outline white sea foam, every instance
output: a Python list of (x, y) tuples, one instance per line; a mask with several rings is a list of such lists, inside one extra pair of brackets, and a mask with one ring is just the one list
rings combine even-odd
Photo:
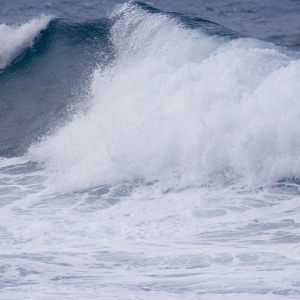
[(48, 25), (52, 18), (48, 16), (43, 16), (39, 18), (31, 20), (31, 21), (20, 26), (0, 24), (0, 69), (2, 69), (9, 65), (23, 50), (31, 46), (35, 38), (39, 35), (40, 31), (46, 29)]
[(243, 38), (230, 40), (216, 36), (208, 36), (200, 31), (186, 28), (170, 17), (159, 14), (150, 14), (131, 4), (127, 4), (111, 15), (118, 18), (111, 31), (111, 36), (117, 55), (114, 66), (104, 71), (100, 69), (94, 71), (91, 89), (91, 107), (88, 113), (75, 116), (72, 122), (39, 144), (29, 148), (28, 159), (45, 163), (51, 175), (48, 184), (61, 191), (69, 191), (126, 180), (142, 178), (148, 181), (159, 180), (169, 186), (197, 185), (217, 178), (223, 181), (237, 180), (249, 184), (259, 185), (275, 182), (283, 178), (300, 177), (300, 137), (298, 129), (300, 125), (300, 61), (275, 45), (252, 39)]
[(0, 212), (1, 264), (2, 294), (5, 299), (24, 299), (35, 296), (39, 299), (146, 299), (266, 299), (282, 299), (279, 295), (298, 300), (300, 292), (298, 275), (300, 267), (299, 225), (299, 186), (286, 184), (268, 189), (248, 190), (235, 186), (229, 186), (218, 189), (208, 188), (194, 188), (161, 194), (159, 183), (134, 187), (130, 184), (100, 187), (73, 194), (43, 194), (43, 171), (29, 170), (21, 161), (7, 169), (6, 165), (15, 161), (3, 159), (0, 163)]

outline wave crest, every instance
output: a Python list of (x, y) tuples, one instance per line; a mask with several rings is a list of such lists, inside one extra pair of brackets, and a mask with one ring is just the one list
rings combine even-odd
[(47, 16), (43, 16), (38, 19), (34, 19), (29, 22), (24, 24), (20, 26), (11, 26), (4, 24), (0, 24), (0, 70), (6, 67), (18, 56), (27, 48), (31, 46), (35, 38), (39, 35), (40, 31), (45, 30), (53, 17)]

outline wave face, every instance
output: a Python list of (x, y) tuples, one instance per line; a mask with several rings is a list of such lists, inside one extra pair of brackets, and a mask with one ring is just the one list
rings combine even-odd
[[(106, 20), (89, 21), (82, 24), (72, 23), (67, 20), (50, 19), (48, 16), (40, 19), (35, 19), (19, 28), (13, 29), (5, 25), (1, 25), (24, 38), (16, 44), (24, 47), (23, 52), (17, 45), (9, 55), (11, 63), (0, 73), (0, 155), (9, 157), (23, 155), (31, 144), (41, 136), (53, 131), (62, 122), (67, 122), (73, 107), (80, 102), (83, 106), (90, 80), (90, 74), (96, 65), (100, 66), (110, 60), (112, 55), (111, 44), (108, 37), (110, 26), (110, 22)], [(22, 34), (29, 28), (34, 40)], [(28, 41), (27, 45), (24, 40)]]
[(88, 112), (76, 114), (70, 123), (28, 150), (28, 159), (45, 164), (51, 174), (49, 184), (57, 189), (71, 191), (108, 183), (129, 180), (161, 181), (172, 187), (197, 185), (217, 180), (223, 182), (239, 181), (248, 184), (261, 185), (288, 178), (298, 178), (300, 174), (300, 137), (298, 131), (300, 123), (300, 86), (298, 80), (300, 73), (300, 62), (297, 54), (265, 42), (236, 36), (223, 28), (197, 19), (187, 22), (175, 15), (165, 14), (136, 3), (130, 3), (119, 7), (109, 16), (113, 25), (110, 31), (110, 39), (115, 56), (113, 64), (96, 68), (93, 74), (90, 90), (90, 107)]

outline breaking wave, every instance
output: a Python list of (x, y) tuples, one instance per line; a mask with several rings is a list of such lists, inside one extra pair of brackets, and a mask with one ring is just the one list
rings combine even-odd
[(269, 184), (282, 179), (300, 177), (300, 137), (298, 129), (300, 125), (300, 60), (296, 53), (267, 42), (238, 36), (215, 24), (201, 20), (186, 20), (182, 17), (153, 10), (139, 3), (128, 3), (114, 10), (108, 21), (113, 23), (108, 35), (114, 54), (114, 60), (96, 67), (88, 84), (88, 111), (75, 113), (71, 121), (29, 148), (27, 158), (45, 165), (50, 175), (49, 185), (61, 191), (72, 191), (115, 182), (141, 180), (148, 182), (158, 180), (172, 187), (181, 187), (202, 184), (217, 180), (226, 183), (234, 181), (258, 185)]

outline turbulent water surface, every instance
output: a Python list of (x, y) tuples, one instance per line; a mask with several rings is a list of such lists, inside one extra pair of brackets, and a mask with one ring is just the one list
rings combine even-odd
[(300, 299), (300, 293), (300, 60), (299, 47), (300, 39), (299, 2), (243, 1), (163, 1), (118, 3), (113, 1), (53, 1), (48, 3), (22, 0), (11, 3), (1, 1), (0, 49), (0, 299), (276, 299)]

